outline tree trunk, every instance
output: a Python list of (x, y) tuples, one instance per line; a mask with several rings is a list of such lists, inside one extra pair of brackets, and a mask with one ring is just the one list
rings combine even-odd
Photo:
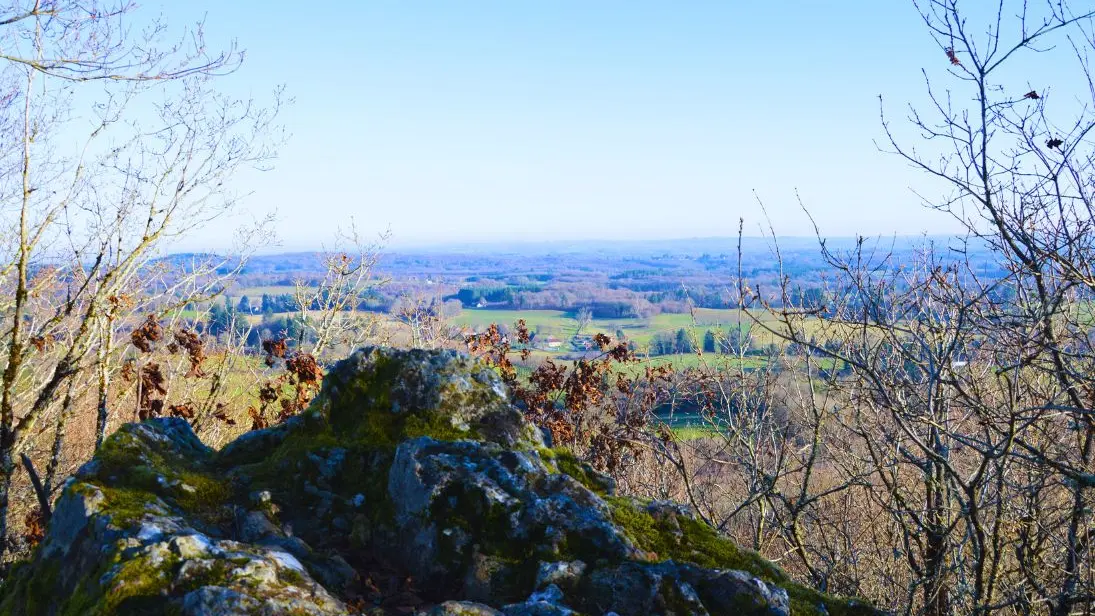
[(952, 607), (946, 568), (949, 551), (948, 538), (946, 480), (944, 464), (939, 458), (946, 459), (948, 455), (939, 426), (945, 426), (947, 422), (947, 403), (939, 384), (935, 383), (936, 390), (932, 398), (934, 425), (928, 432), (929, 443), (936, 458), (928, 458), (925, 475), (926, 534), (925, 561), (925, 598), (924, 615), (929, 616), (950, 616)]
[(50, 459), (47, 466), (44, 483), (44, 489), (47, 494), (52, 493), (57, 472), (60, 467), (67, 424), (72, 415), (75, 406), (73, 396), (76, 379), (72, 378), (69, 383), (57, 423)]
[(110, 349), (113, 341), (113, 334), (112, 319), (107, 318), (103, 324), (103, 330), (100, 335), (100, 342), (97, 360), (97, 387), (98, 391), (97, 404), (96, 451), (101, 447), (106, 435), (109, 409), (108, 409), (110, 377), (108, 362)]

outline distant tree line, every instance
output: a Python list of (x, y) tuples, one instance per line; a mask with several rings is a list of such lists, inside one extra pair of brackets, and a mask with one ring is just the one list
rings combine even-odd
[[(292, 293), (274, 294), (264, 294), (261, 297), (258, 311), (265, 315), (296, 312), (300, 312), (300, 306), (296, 297)], [(377, 312), (390, 312), (398, 298), (377, 293), (369, 293), (358, 298), (355, 308), (360, 311)], [(322, 297), (313, 300), (309, 307), (310, 311), (319, 309), (322, 304)], [(241, 302), (248, 297), (243, 295), (239, 308), (241, 312), (252, 313), (250, 300), (248, 301), (246, 310)]]
[(717, 329), (706, 329), (701, 337), (682, 327), (675, 332), (659, 332), (653, 336), (648, 347), (648, 355), (655, 356), (694, 353), (698, 346), (706, 353), (734, 354), (745, 353), (764, 353), (764, 349), (751, 349), (751, 339), (748, 329), (735, 327), (727, 330)]

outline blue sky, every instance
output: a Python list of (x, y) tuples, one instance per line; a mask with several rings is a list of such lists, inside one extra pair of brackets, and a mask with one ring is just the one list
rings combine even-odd
[(764, 198), (778, 235), (805, 235), (811, 230), (793, 195), (797, 189), (827, 235), (946, 233), (956, 229), (947, 218), (921, 208), (910, 187), (934, 196), (939, 190), (897, 158), (880, 152), (879, 94), (896, 119), (903, 118), (906, 102), (922, 100), (922, 67), (941, 73), (947, 65), (909, 1), (664, 2), (563, 0), (553, 1), (328, 2), (314, 8), (298, 2), (200, 0), (162, 5), (172, 22), (206, 17), (210, 42), (237, 38), (248, 54), (243, 68), (224, 82), (233, 91), (261, 97), (281, 83), (296, 100), (283, 119), (292, 137), (272, 172), (241, 176), (239, 188), (253, 192), (245, 206), (252, 215), (275, 209), (284, 249), (317, 247), (352, 217), (366, 233), (392, 228), (394, 246), (435, 242), (599, 238), (633, 239), (733, 235), (743, 215), (747, 234), (757, 234), (764, 221), (753, 192)]

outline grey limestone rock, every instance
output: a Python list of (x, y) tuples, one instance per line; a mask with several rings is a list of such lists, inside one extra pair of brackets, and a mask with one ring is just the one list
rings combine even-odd
[(789, 614), (876, 614), (871, 608), (794, 585), (779, 568), (721, 538), (678, 504), (638, 502), (614, 496), (613, 482), (565, 452), (546, 448), (542, 434), (513, 407), (497, 374), (468, 356), (450, 351), (405, 351), (367, 346), (331, 368), (318, 397), (307, 411), (273, 428), (251, 432), (216, 453), (201, 443), (184, 420), (160, 419), (122, 426), (65, 486), (43, 543), (30, 561), (16, 566), (0, 588), (0, 616), (76, 614), (183, 614), (187, 616), (385, 614), (417, 613), (429, 616), (531, 616), (685, 614), (785, 616)]

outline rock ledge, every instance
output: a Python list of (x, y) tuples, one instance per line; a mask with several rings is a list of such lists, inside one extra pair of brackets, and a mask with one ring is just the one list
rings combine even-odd
[(637, 502), (615, 496), (612, 482), (563, 451), (545, 448), (539, 432), (508, 404), (505, 389), (493, 371), (459, 353), (363, 348), (333, 367), (310, 410), (274, 428), (247, 434), (217, 453), (204, 446), (182, 420), (162, 419), (123, 426), (65, 487), (46, 537), (30, 561), (17, 565), (0, 591), (0, 614), (41, 615), (82, 614), (274, 615), (395, 614), (541, 616), (581, 614), (844, 615), (876, 613), (867, 605), (830, 597), (794, 584), (776, 566), (720, 537), (677, 504)]

